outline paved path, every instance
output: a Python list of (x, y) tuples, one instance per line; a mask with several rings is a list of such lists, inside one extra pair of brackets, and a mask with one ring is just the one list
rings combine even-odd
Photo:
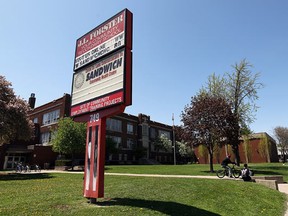
[[(288, 184), (286, 183), (287, 184), (284, 183), (282, 184), (278, 184), (278, 189), (280, 192), (288, 194)], [(288, 216), (288, 201), (287, 204), (287, 209), (284, 216)]]

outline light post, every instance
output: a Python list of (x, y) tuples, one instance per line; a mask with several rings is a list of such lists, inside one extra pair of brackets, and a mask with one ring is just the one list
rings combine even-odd
[(173, 150), (174, 152), (173, 151), (174, 155), (174, 165), (176, 165), (176, 148), (175, 135), (174, 120), (174, 112), (172, 115), (173, 127), (172, 126), (173, 137)]

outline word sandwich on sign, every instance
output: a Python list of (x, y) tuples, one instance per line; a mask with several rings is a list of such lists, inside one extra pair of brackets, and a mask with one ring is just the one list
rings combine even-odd
[(77, 73), (74, 73), (73, 80), (71, 117), (72, 116), (83, 114), (89, 112), (95, 111), (113, 105), (119, 104), (124, 102), (124, 92), (125, 90), (124, 85), (125, 81), (124, 77), (125, 73), (125, 50), (121, 49), (115, 53), (108, 56), (102, 59), (93, 63), (89, 66), (79, 70)]
[[(92, 71), (87, 73), (86, 76), (86, 81), (90, 81), (90, 84), (105, 78), (109, 76), (114, 75), (118, 72), (117, 71), (116, 69), (122, 66), (123, 62), (123, 57), (114, 60), (114, 61), (106, 63), (106, 65), (104, 62), (104, 65), (100, 65), (98, 64), (94, 66), (96, 67), (92, 69)], [(115, 56), (112, 58), (116, 57), (118, 56)]]

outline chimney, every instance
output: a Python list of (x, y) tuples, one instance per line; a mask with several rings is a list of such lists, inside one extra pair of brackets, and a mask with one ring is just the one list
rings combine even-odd
[(29, 104), (32, 109), (36, 108), (35, 107), (35, 103), (36, 99), (35, 97), (35, 93), (31, 93), (31, 96), (29, 98)]

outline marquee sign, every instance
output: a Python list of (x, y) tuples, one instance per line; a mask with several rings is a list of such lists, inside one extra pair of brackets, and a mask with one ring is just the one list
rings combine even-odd
[(89, 199), (91, 203), (96, 202), (96, 198), (104, 197), (104, 177), (106, 134), (106, 119), (111, 116), (123, 113), (126, 106), (132, 105), (132, 13), (125, 9), (80, 38), (76, 41), (76, 45), (72, 89), (71, 115), (75, 121), (87, 122), (87, 132), (84, 180), (84, 196)]
[(125, 9), (83, 36), (76, 41), (76, 47), (74, 65), (74, 70), (77, 70), (86, 65), (120, 48), (125, 46), (131, 50), (132, 48), (132, 13)]
[(95, 111), (115, 105), (125, 103), (126, 105), (130, 105), (129, 96), (131, 93), (131, 52), (124, 49), (122, 49), (80, 70), (73, 75), (72, 97), (71, 112), (71, 116), (74, 116)]

